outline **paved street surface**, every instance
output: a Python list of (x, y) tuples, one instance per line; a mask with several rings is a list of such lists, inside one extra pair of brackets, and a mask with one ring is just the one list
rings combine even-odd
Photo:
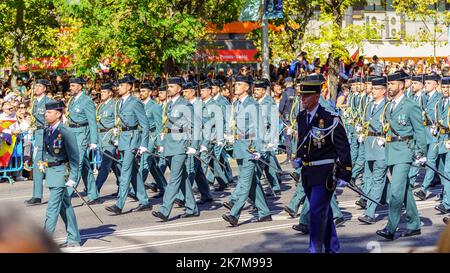
[[(81, 206), (82, 202), (79, 198), (72, 198), (83, 242), (83, 247), (70, 251), (79, 252), (186, 252), (192, 253), (205, 252), (306, 252), (309, 240), (307, 235), (302, 235), (290, 228), (298, 222), (298, 218), (292, 219), (282, 209), (289, 201), (295, 190), (295, 183), (286, 176), (283, 182), (281, 198), (268, 198), (268, 204), (273, 214), (273, 222), (250, 223), (257, 215), (251, 214), (247, 205), (240, 218), (238, 227), (232, 228), (220, 216), (229, 211), (220, 204), (227, 200), (233, 188), (220, 193), (214, 193), (215, 203), (200, 206), (201, 212), (200, 217), (178, 220), (177, 216), (183, 213), (183, 209), (175, 206), (168, 222), (163, 223), (151, 215), (150, 211), (124, 214), (119, 216), (112, 216), (103, 208), (114, 203), (115, 199), (109, 195), (116, 191), (115, 177), (111, 174), (101, 193), (104, 204), (92, 206), (103, 221), (103, 226), (86, 206)], [(437, 187), (433, 189), (433, 196), (427, 200), (417, 202), (422, 222), (422, 235), (409, 238), (399, 238), (391, 243), (375, 235), (376, 230), (382, 228), (387, 220), (387, 206), (379, 209), (378, 223), (369, 226), (361, 223), (356, 219), (364, 212), (355, 205), (358, 196), (348, 189), (339, 192), (338, 200), (347, 222), (337, 230), (341, 245), (341, 252), (407, 252), (413, 250), (417, 252), (426, 252), (432, 250), (445, 226), (442, 221), (443, 215), (433, 208), (438, 204), (435, 194), (441, 190)], [(44, 223), (46, 204), (28, 207), (22, 202), (31, 197), (32, 181), (0, 184), (0, 206), (9, 205), (19, 209), (40, 226)], [(55, 236), (58, 243), (65, 242), (65, 232), (63, 221), (59, 219)], [(139, 204), (129, 198), (123, 211), (127, 212)], [(151, 203), (157, 210), (162, 200), (151, 198)], [(44, 190), (44, 202), (48, 201), (48, 190)], [(233, 160), (233, 174), (237, 174), (236, 166)], [(404, 218), (399, 229), (405, 229)], [(77, 189), (83, 190), (82, 181)], [(267, 184), (263, 180), (263, 186), (267, 189)], [(149, 197), (155, 194), (149, 190)], [(282, 166), (288, 170), (291, 166)]]

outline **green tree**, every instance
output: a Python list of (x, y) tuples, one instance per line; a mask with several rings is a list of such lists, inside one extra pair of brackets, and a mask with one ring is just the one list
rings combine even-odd
[[(401, 13), (408, 19), (414, 22), (422, 23), (417, 33), (413, 35), (406, 33), (408, 32), (402, 33), (405, 38), (405, 42), (413, 47), (422, 45), (432, 43), (434, 51), (434, 60), (436, 63), (436, 48), (447, 44), (447, 41), (443, 41), (440, 39), (450, 25), (450, 11), (444, 10), (439, 10), (439, 6), (444, 4), (450, 1), (442, 0), (393, 0), (393, 6), (397, 13)], [(443, 28), (445, 25), (446, 29)]]
[(59, 25), (58, 18), (51, 1), (47, 0), (6, 0), (0, 2), (0, 65), (10, 66), (12, 74), (11, 85), (15, 88), (20, 61), (27, 62), (36, 57), (45, 57), (58, 55), (59, 53), (55, 51), (59, 30)]
[(198, 41), (206, 37), (206, 26), (210, 23), (218, 25), (237, 19), (241, 1), (231, 0), (171, 0), (81, 0), (75, 5), (67, 4), (65, 0), (61, 0), (57, 3), (59, 9), (68, 20), (64, 22), (75, 29), (75, 34), (70, 36), (66, 42), (73, 45), (69, 52), (74, 56), (74, 64), (80, 73), (86, 73), (87, 69), (97, 64), (99, 60), (108, 57), (113, 57), (113, 67), (120, 68), (122, 72), (142, 72), (146, 71), (176, 73), (178, 65), (191, 60), (193, 55), (196, 51)]

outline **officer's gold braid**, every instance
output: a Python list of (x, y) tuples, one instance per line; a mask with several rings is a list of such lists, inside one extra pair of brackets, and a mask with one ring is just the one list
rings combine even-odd
[(69, 98), (69, 99), (67, 103), (66, 113), (65, 113), (67, 121), (67, 123), (69, 122), (70, 110), (69, 112), (70, 108), (70, 104), (73, 98), (73, 96), (72, 96), (70, 97)]
[(361, 122), (362, 122), (363, 129), (363, 133), (367, 136), (368, 135), (369, 127), (368, 129), (369, 122), (364, 121), (366, 120), (366, 119), (368, 104), (369, 106), (370, 102), (367, 102), (364, 107), (362, 114)]
[(99, 110), (101, 106), (102, 104), (103, 106), (103, 102), (99, 103), (96, 109), (96, 119), (98, 123), (101, 119), (101, 116), (98, 115)]
[(120, 101), (120, 99), (116, 101), (115, 106), (115, 118), (114, 116), (115, 120), (115, 127), (119, 128), (117, 127), (119, 127), (119, 123), (120, 119), (118, 117), (118, 105)]
[(231, 109), (230, 122), (229, 122), (232, 135), (235, 135), (236, 133), (236, 121), (234, 119), (234, 103), (231, 103)]
[(380, 117), (380, 121), (382, 126), (383, 134), (386, 135), (390, 128), (390, 124), (388, 123), (389, 122), (385, 123), (386, 119), (386, 114), (388, 106), (391, 104), (391, 101), (390, 101), (386, 103), (383, 109), (382, 115)]
[(291, 107), (290, 115), (289, 117), (291, 126), (294, 131), (297, 131), (293, 128), (295, 128), (297, 124), (297, 120), (295, 116), (294, 120), (292, 117), (294, 116), (295, 109), (299, 103), (297, 95), (294, 99), (294, 102), (292, 106)]
[(164, 132), (167, 126), (168, 119), (167, 114), (167, 106), (169, 102), (167, 100), (164, 104), (163, 102), (162, 113), (163, 113), (162, 118), (162, 131)]

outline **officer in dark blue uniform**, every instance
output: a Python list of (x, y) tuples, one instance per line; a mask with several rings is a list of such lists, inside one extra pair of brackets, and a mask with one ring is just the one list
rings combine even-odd
[(279, 106), (279, 112), (281, 116), (281, 120), (283, 124), (282, 136), (283, 138), (283, 145), (285, 146), (287, 153), (287, 159), (283, 162), (281, 164), (289, 163), (291, 159), (292, 151), (292, 137), (293, 131), (297, 129), (292, 127), (295, 125), (291, 123), (296, 120), (293, 114), (294, 109), (298, 103), (298, 99), (295, 95), (295, 90), (293, 87), (293, 82), (291, 77), (285, 79), (286, 88), (282, 94)]
[(309, 252), (322, 252), (323, 247), (325, 252), (339, 252), (339, 245), (330, 204), (336, 185), (345, 187), (346, 181), (350, 181), (352, 168), (349, 144), (345, 129), (339, 116), (326, 110), (319, 102), (322, 85), (320, 81), (303, 81), (300, 88), (301, 102), (304, 109), (297, 117), (298, 130), (298, 140), (299, 148), (293, 165), (302, 166), (301, 173), (301, 180), (310, 204), (310, 223), (309, 227), (310, 237)]

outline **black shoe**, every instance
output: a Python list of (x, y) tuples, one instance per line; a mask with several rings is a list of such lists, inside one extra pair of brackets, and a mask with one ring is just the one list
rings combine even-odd
[(128, 193), (128, 197), (132, 198), (133, 200), (138, 201), (138, 199), (136, 195), (131, 193)]
[(361, 215), (363, 216), (359, 216), (358, 219), (361, 222), (368, 224), (372, 224), (376, 222), (374, 218), (371, 217), (366, 215)]
[(152, 196), (152, 198), (163, 198), (164, 194), (164, 190), (162, 193), (161, 191), (157, 194)]
[(280, 190), (276, 190), (275, 192), (274, 190), (275, 196), (280, 197), (281, 195), (281, 191)]
[(120, 215), (122, 212), (122, 210), (115, 205), (111, 205), (113, 206), (109, 206), (105, 207), (106, 210), (111, 212), (115, 214), (116, 215)]
[(144, 186), (145, 184), (146, 189), (150, 189), (151, 191), (156, 192), (158, 191), (158, 188), (156, 184), (154, 183), (148, 183), (150, 184), (145, 183)]
[(386, 239), (390, 240), (394, 240), (394, 234), (391, 233), (385, 228), (381, 230), (377, 230), (376, 233), (378, 235), (385, 238)]
[(335, 219), (334, 220), (335, 227), (337, 227), (341, 225), (345, 222), (345, 218), (344, 217), (340, 217)]
[(213, 199), (212, 198), (208, 198), (210, 199), (200, 200), (196, 202), (198, 205), (202, 205), (208, 203), (213, 202)]
[(224, 214), (223, 213), (222, 218), (229, 223), (234, 227), (236, 227), (238, 224), (238, 219), (233, 216), (229, 214)]
[(421, 230), (419, 229), (417, 230), (407, 230), (401, 234), (401, 237), (408, 237), (412, 236), (419, 235), (421, 234)]
[(119, 192), (118, 191), (112, 194), (111, 195), (111, 196), (116, 197), (118, 196)]
[(363, 209), (365, 209), (367, 205), (367, 203), (361, 199), (358, 200), (354, 203)]
[(199, 190), (197, 189), (199, 188), (193, 188), (192, 190), (193, 194), (200, 194)]
[(437, 201), (443, 201), (443, 194), (438, 194), (437, 197)]
[(185, 203), (184, 205), (184, 201), (182, 201), (179, 199), (175, 199), (174, 204), (175, 204), (180, 208), (184, 207)]
[(25, 201), (24, 203), (28, 205), (37, 205), (42, 204), (42, 202), (41, 198), (32, 198), (30, 199)]
[(414, 191), (414, 195), (420, 199), (422, 201), (424, 201), (426, 198), (426, 193), (422, 190), (420, 190), (415, 192)]
[(299, 223), (301, 224), (295, 225), (293, 225), (292, 228), (293, 229), (300, 232), (305, 235), (309, 234), (309, 227), (307, 225), (303, 224)]
[(200, 215), (200, 213), (192, 214), (185, 213), (181, 215), (180, 214), (179, 218), (184, 218), (199, 217)]
[(295, 218), (296, 216), (296, 212), (291, 209), (287, 206), (284, 206), (284, 211), (286, 212), (291, 216), (289, 217)]
[(98, 198), (94, 200), (91, 200), (87, 201), (88, 206), (89, 205), (93, 205), (102, 204), (102, 201)]
[(289, 173), (290, 177), (296, 182), (298, 183), (300, 180), (299, 174), (295, 172), (291, 172), (293, 173)]
[(152, 211), (152, 215), (156, 217), (161, 219), (164, 222), (168, 220), (168, 217), (164, 216), (163, 214), (158, 211)]
[(434, 208), (437, 210), (441, 212), (442, 213), (447, 214), (445, 213), (450, 213), (450, 209), (446, 209), (444, 205), (442, 203), (438, 205)]
[(450, 222), (450, 218), (448, 217), (444, 217), (443, 220), (444, 223), (447, 224)]
[(233, 206), (234, 205), (230, 202), (223, 202), (223, 206), (229, 210), (231, 210)]
[(256, 218), (258, 219), (251, 221), (254, 222), (265, 222), (272, 221), (272, 219), (271, 215), (268, 215), (260, 218)]
[(224, 191), (227, 187), (227, 185), (221, 185), (215, 188), (214, 189), (215, 193), (216, 192)]
[(64, 243), (59, 245), (60, 248), (65, 248), (80, 247), (80, 243), (76, 242), (66, 242)]
[(152, 209), (152, 205), (150, 204), (142, 205), (141, 203), (139, 206), (133, 209), (132, 208), (132, 212), (147, 211), (153, 210)]

